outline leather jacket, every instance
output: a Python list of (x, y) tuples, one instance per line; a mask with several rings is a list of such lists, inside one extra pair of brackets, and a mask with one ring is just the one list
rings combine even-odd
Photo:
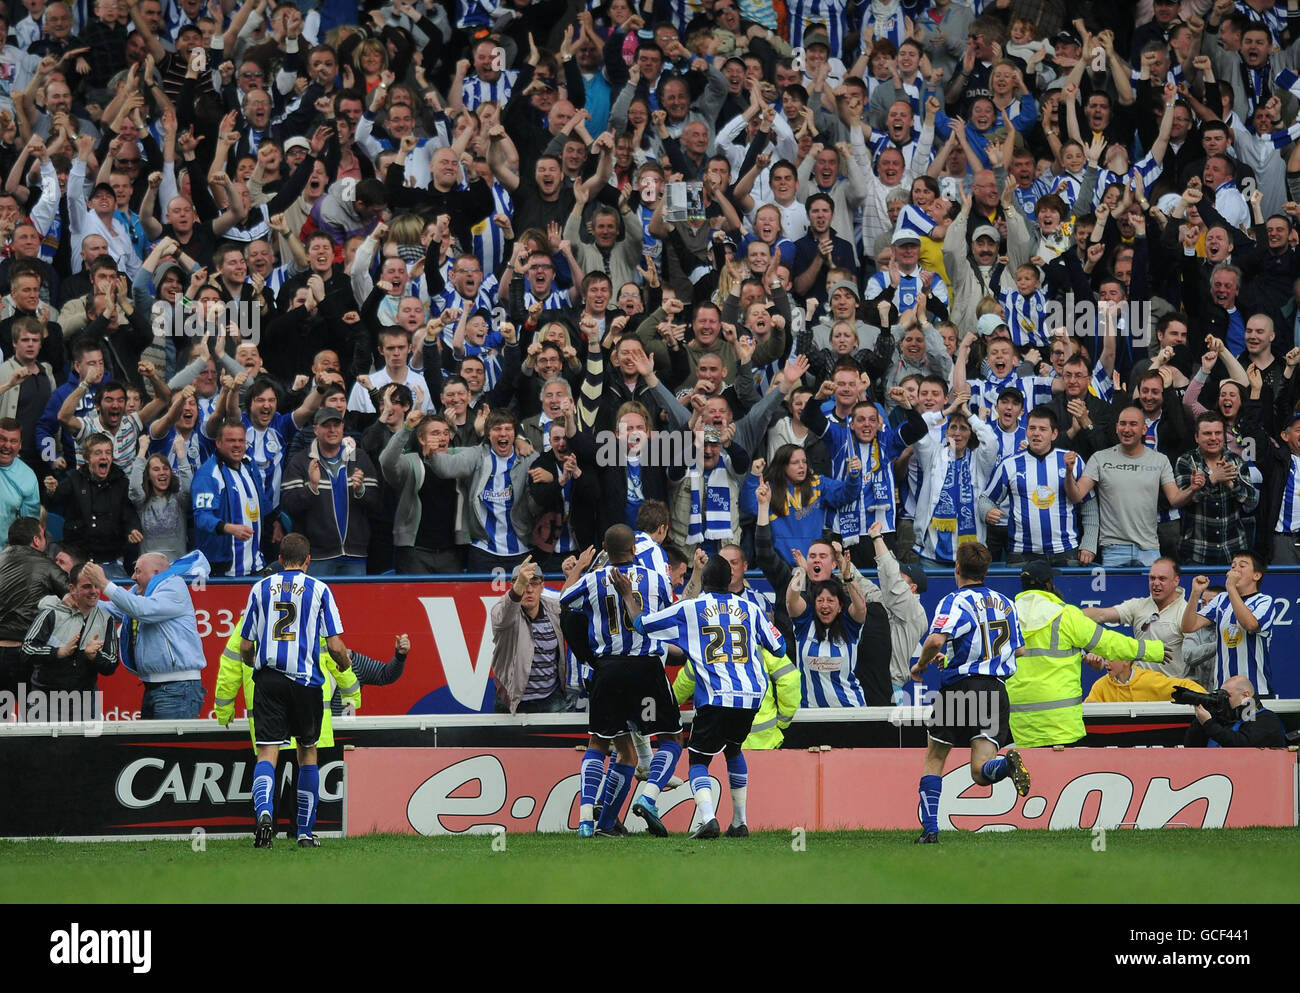
[(40, 600), (47, 595), (62, 596), (68, 592), (68, 577), (52, 560), (29, 546), (17, 546), (9, 545), (0, 550), (0, 641), (22, 642), (36, 616)]

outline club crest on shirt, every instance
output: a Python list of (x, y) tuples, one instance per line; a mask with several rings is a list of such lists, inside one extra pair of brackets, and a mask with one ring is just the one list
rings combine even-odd
[(1034, 488), (1030, 495), (1030, 499), (1034, 506), (1040, 510), (1048, 509), (1054, 506), (1057, 498), (1057, 491), (1044, 486), (1039, 486)]

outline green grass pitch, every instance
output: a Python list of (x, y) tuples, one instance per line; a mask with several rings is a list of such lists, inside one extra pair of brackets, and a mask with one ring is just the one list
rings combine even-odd
[(1107, 831), (1104, 851), (1094, 851), (1094, 837), (1087, 831), (1027, 831), (977, 834), (945, 832), (939, 846), (913, 846), (914, 832), (868, 831), (807, 834), (801, 851), (790, 833), (759, 833), (748, 839), (693, 842), (684, 837), (577, 840), (576, 836), (521, 835), (494, 840), (486, 835), (444, 837), (390, 836), (323, 840), (320, 850), (302, 850), (280, 838), (271, 852), (252, 850), (250, 840), (209, 840), (205, 851), (193, 852), (190, 841), (85, 843), (0, 841), (0, 900), (6, 903), (37, 902), (88, 903), (106, 902), (255, 903), (266, 901), (377, 902), (904, 902), (1201, 902), (1209, 879), (1221, 879), (1230, 866), (1235, 879), (1250, 880), (1251, 902), (1292, 902), (1300, 888), (1300, 831), (1263, 829)]

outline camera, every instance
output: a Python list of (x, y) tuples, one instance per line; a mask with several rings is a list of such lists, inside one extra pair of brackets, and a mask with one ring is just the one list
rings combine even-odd
[(1193, 706), (1201, 705), (1214, 716), (1226, 715), (1232, 711), (1227, 692), (1220, 688), (1211, 693), (1203, 693), (1192, 690), (1186, 687), (1179, 686), (1173, 689), (1171, 697), (1173, 703)]

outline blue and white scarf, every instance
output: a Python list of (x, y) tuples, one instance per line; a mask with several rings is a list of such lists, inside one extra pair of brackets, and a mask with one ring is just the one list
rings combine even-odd
[(828, 522), (840, 535), (846, 548), (856, 544), (876, 520), (880, 520), (885, 532), (895, 531), (894, 511), (896, 504), (893, 464), (887, 446), (883, 446), (879, 436), (866, 444), (850, 433), (845, 444), (833, 458), (834, 474), (837, 479), (844, 479), (847, 473), (845, 466), (848, 460), (857, 457), (862, 465), (862, 487), (860, 497), (852, 503), (837, 509), (834, 522)]
[[(162, 582), (174, 576), (180, 576), (188, 581), (201, 583), (206, 581), (211, 571), (210, 564), (202, 552), (195, 550), (179, 558), (164, 570), (155, 575), (146, 586), (143, 595), (147, 597), (153, 593)], [(119, 650), (121, 663), (132, 675), (137, 673), (136, 665), (133, 658), (134, 645), (139, 623), (136, 619), (124, 616)], [(135, 584), (125, 584), (124, 588), (129, 592), (135, 592)]]
[(690, 469), (690, 514), (688, 528), (687, 545), (692, 546), (707, 542), (717, 542), (732, 536), (732, 489), (726, 452), (720, 452), (717, 467), (706, 473), (699, 461)]
[(954, 561), (957, 548), (960, 543), (977, 538), (976, 518), (976, 500), (971, 473), (972, 461), (971, 454), (968, 450), (961, 459), (949, 459), (945, 481), (939, 493), (930, 524), (935, 540), (935, 556), (938, 561)]

